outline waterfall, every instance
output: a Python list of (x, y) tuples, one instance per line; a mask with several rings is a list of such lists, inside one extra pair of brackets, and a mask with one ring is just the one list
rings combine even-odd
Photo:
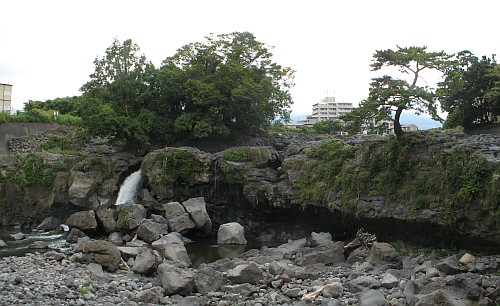
[(125, 204), (130, 201), (135, 203), (137, 199), (136, 198), (137, 192), (141, 185), (142, 181), (141, 170), (138, 170), (128, 176), (122, 184), (119, 191), (117, 199), (115, 205)]

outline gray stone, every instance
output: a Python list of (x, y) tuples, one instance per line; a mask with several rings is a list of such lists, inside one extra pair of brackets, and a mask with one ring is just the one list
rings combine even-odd
[(458, 259), (454, 256), (450, 256), (444, 259), (443, 259), (437, 263), (435, 267), (440, 271), (446, 274), (451, 275), (460, 273), (462, 269), (459, 265), (459, 263)]
[(82, 252), (85, 243), (91, 240), (89, 237), (85, 236), (83, 237), (77, 238), (77, 240), (74, 246), (73, 247), (76, 252)]
[(171, 243), (166, 243), (159, 247), (159, 251), (164, 258), (171, 261), (181, 263), (189, 267), (192, 263), (190, 258), (184, 245), (183, 244)]
[(67, 237), (66, 236), (66, 241), (70, 243), (77, 243), (79, 238), (82, 238), (87, 237), (85, 233), (80, 230), (76, 228), (72, 228)]
[(206, 203), (204, 197), (198, 197), (196, 198), (192, 198), (182, 203), (186, 210), (189, 214), (191, 218), (194, 222), (197, 228), (203, 230), (206, 234), (210, 234), (212, 230), (212, 223), (208, 214), (206, 210)]
[(324, 244), (314, 248), (305, 248), (297, 253), (296, 260), (296, 264), (305, 266), (320, 263), (327, 265), (338, 264), (345, 262), (344, 253), (344, 242), (336, 242), (334, 243)]
[(185, 241), (183, 236), (180, 233), (176, 232), (171, 232), (166, 235), (152, 242), (151, 245), (154, 248), (158, 248), (165, 244), (173, 243), (176, 244), (184, 244)]
[(87, 210), (89, 211), (85, 211), (77, 212), (73, 214), (68, 218), (66, 222), (70, 227), (79, 229), (83, 231), (90, 230), (95, 230), (97, 227), (97, 222), (95, 214), (96, 213), (92, 210)]
[(387, 273), (386, 272), (383, 276), (381, 281), (382, 287), (387, 288), (394, 288), (398, 286), (399, 285), (399, 281), (397, 277), (391, 274)]
[(264, 278), (264, 273), (255, 263), (251, 262), (247, 264), (241, 264), (230, 270), (226, 276), (229, 280), (236, 284), (247, 283), (254, 284), (255, 286), (258, 282)]
[(282, 251), (284, 258), (289, 259), (299, 251), (305, 247), (307, 243), (307, 239), (305, 238), (304, 238), (296, 240), (290, 241), (277, 247), (280, 251)]
[(92, 240), (84, 243), (83, 248), (83, 257), (87, 260), (99, 264), (111, 272), (116, 271), (121, 260), (121, 256), (120, 252), (117, 247), (112, 243), (107, 241), (99, 240)]
[(146, 249), (146, 247), (138, 247), (120, 246), (122, 247), (118, 247), (122, 257), (123, 258), (126, 260), (131, 259), (129, 258), (134, 258), (140, 253)]
[(49, 216), (50, 217), (46, 217), (37, 227), (37, 229), (42, 230), (54, 230), (59, 229), (60, 225), (61, 225), (61, 221), (60, 219), (55, 217)]
[(371, 247), (370, 254), (367, 260), (370, 263), (375, 267), (384, 270), (391, 268), (392, 269), (402, 269), (402, 259), (400, 255), (390, 244), (386, 243), (375, 242)]
[(366, 290), (362, 292), (359, 296), (359, 306), (381, 306), (388, 305), (388, 304), (384, 296), (381, 292), (375, 290), (369, 289), (371, 290)]
[(123, 241), (121, 233), (117, 232), (113, 232), (108, 236), (107, 240), (118, 246), (120, 246), (124, 245), (124, 241)]
[(321, 233), (312, 232), (308, 242), (310, 247), (314, 247), (332, 243), (333, 242), (332, 237), (332, 235), (328, 232), (319, 232)]
[(168, 220), (175, 217), (185, 214), (187, 212), (184, 207), (178, 202), (170, 202), (162, 205), (165, 212), (165, 218)]
[(248, 243), (245, 237), (244, 227), (238, 223), (234, 222), (230, 222), (232, 223), (228, 223), (220, 225), (217, 236), (217, 240), (218, 244), (237, 244), (244, 245)]
[(351, 281), (347, 282), (346, 285), (350, 292), (354, 292), (354, 293), (363, 291), (366, 289), (373, 289), (380, 288), (381, 286), (381, 282), (373, 277), (371, 276), (365, 276), (363, 275), (351, 280)]
[(150, 243), (160, 238), (160, 236), (168, 234), (169, 226), (168, 224), (163, 224), (159, 223), (149, 220), (146, 219), (140, 224), (137, 230), (137, 236), (144, 241), (148, 243)]
[(475, 261), (475, 257), (472, 255), (468, 253), (466, 253), (459, 259), (459, 263), (464, 264), (469, 264), (474, 262)]
[(3, 248), (7, 247), (7, 245), (4, 241), (0, 239), (0, 249)]
[(209, 292), (214, 292), (218, 291), (225, 282), (225, 280), (221, 273), (215, 270), (209, 266), (202, 266), (204, 267), (199, 267), (195, 274), (195, 286), (198, 292), (205, 295)]
[(176, 306), (199, 306), (201, 305), (198, 297), (194, 296), (186, 296), (188, 297), (184, 297)]
[(100, 208), (96, 210), (96, 214), (98, 219), (104, 228), (107, 234), (108, 233), (112, 233), (116, 231), (117, 230), (117, 226), (115, 216), (116, 210), (112, 208)]
[(284, 294), (288, 296), (288, 297), (295, 298), (299, 297), (302, 290), (300, 289), (302, 288), (287, 288), (282, 290)]
[(97, 196), (97, 191), (99, 183), (102, 181), (102, 175), (99, 171), (95, 171), (83, 172), (77, 171), (73, 173), (73, 178), (72, 183), (68, 191), (69, 200), (73, 205), (89, 208), (93, 208), (98, 205)]
[(134, 229), (138, 227), (146, 216), (146, 210), (144, 206), (137, 204), (123, 204), (118, 206), (118, 211), (117, 228), (127, 232)]
[(187, 212), (186, 212), (182, 214), (174, 217), (168, 218), (169, 227), (170, 231), (175, 232), (183, 233), (187, 231), (196, 227), (195, 223), (193, 221), (190, 216)]
[(348, 256), (346, 260), (346, 263), (351, 264), (351, 265), (358, 262), (364, 262), (369, 255), (370, 254), (370, 250), (366, 247), (359, 247), (351, 252)]
[(231, 285), (223, 286), (221, 289), (222, 292), (227, 293), (237, 294), (245, 297), (249, 297), (252, 293), (257, 291), (256, 287), (250, 284), (246, 283), (244, 284)]
[(194, 277), (193, 273), (189, 270), (178, 267), (172, 264), (167, 263), (163, 263), (158, 266), (158, 276), (161, 282), (162, 286), (166, 291), (166, 294), (169, 295), (175, 294), (186, 295), (192, 293), (195, 287), (194, 282)]
[(425, 295), (419, 295), (417, 301), (413, 304), (416, 306), (433, 306), (437, 305), (448, 306), (464, 306), (466, 305), (463, 300), (454, 294), (446, 290), (440, 289)]
[(467, 298), (471, 300), (478, 301), (482, 298), (485, 292), (482, 286), (482, 278), (480, 275), (468, 272), (468, 273), (459, 274), (454, 276), (449, 277), (446, 282), (447, 288), (455, 292), (461, 292), (465, 291), (464, 294)]
[(99, 277), (103, 277), (104, 275), (103, 269), (101, 265), (96, 263), (89, 263), (87, 266), (87, 270), (93, 275)]
[(48, 249), (49, 247), (48, 243), (44, 241), (35, 241), (27, 247), (30, 249)]
[(154, 222), (162, 224), (167, 224), (168, 226), (168, 220), (162, 216), (160, 215), (155, 214), (151, 214), (151, 220)]
[(135, 258), (134, 264), (131, 270), (137, 273), (146, 275), (150, 275), (155, 272), (158, 266), (161, 262), (161, 258), (156, 251), (149, 249), (145, 249), (138, 254)]
[(433, 278), (431, 277), (436, 277), (440, 275), (440, 271), (437, 269), (433, 267), (428, 267), (430, 268), (427, 268), (425, 272), (427, 276)]
[(343, 291), (343, 287), (341, 283), (337, 282), (333, 282), (324, 286), (322, 291), (322, 295), (327, 298), (338, 298), (342, 296)]
[(142, 290), (136, 293), (135, 297), (135, 301), (142, 303), (151, 304), (159, 304), (160, 302), (160, 297), (156, 290), (150, 289), (145, 289), (147, 290)]

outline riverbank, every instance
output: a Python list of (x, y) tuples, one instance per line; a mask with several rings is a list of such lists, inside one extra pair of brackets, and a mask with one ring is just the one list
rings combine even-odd
[(500, 255), (474, 257), (469, 254), (440, 257), (436, 254), (403, 255), (386, 243), (376, 243), (370, 248), (358, 248), (344, 258), (344, 243), (331, 241), (327, 233), (313, 233), (310, 237), (290, 241), (275, 248), (264, 247), (250, 250), (233, 259), (226, 258), (194, 268), (189, 268), (181, 264), (163, 260), (157, 271), (148, 276), (131, 271), (129, 266), (122, 262), (114, 273), (109, 273), (95, 262), (86, 262), (77, 243), (43, 253), (34, 252), (18, 257), (7, 257), (0, 259), (0, 297), (1, 305), (183, 305), (399, 305), (482, 305), (497, 305), (500, 301)]

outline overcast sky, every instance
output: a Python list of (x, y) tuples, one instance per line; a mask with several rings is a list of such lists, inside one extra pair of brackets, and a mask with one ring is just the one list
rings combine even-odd
[(499, 17), (500, 1), (482, 0), (468, 1), (428, 0), (411, 1), (401, 0), (333, 1), (298, 1), (256, 0), (248, 1), (226, 0), (138, 1), (118, 0), (54, 1), (0, 0), (0, 83), (13, 84), (13, 107), (19, 111), (28, 100), (44, 100), (79, 95), (79, 88), (87, 81), (94, 68), (93, 60), (104, 55), (105, 49), (111, 45), (115, 36), (121, 41), (130, 38), (157, 68), (167, 56), (173, 55), (177, 49), (188, 43), (199, 41), (211, 33), (222, 34), (238, 31), (250, 31), (260, 41), (273, 46), (274, 61), (295, 70), (295, 86), (292, 92), (294, 103), (292, 108), (294, 116), (310, 114), (312, 105), (327, 95), (335, 95), (338, 101), (357, 103), (367, 96), (370, 79), (381, 74), (371, 71), (369, 66), (374, 51), (402, 46), (426, 45), (430, 51), (444, 51), (453, 53), (466, 49), (478, 56), (500, 53)]

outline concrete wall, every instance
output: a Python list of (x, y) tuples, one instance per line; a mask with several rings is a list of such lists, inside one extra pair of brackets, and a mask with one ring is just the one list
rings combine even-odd
[(4, 153), (8, 152), (7, 141), (12, 138), (28, 136), (42, 132), (55, 130), (59, 128), (59, 125), (55, 124), (47, 123), (0, 123), (0, 153)]

